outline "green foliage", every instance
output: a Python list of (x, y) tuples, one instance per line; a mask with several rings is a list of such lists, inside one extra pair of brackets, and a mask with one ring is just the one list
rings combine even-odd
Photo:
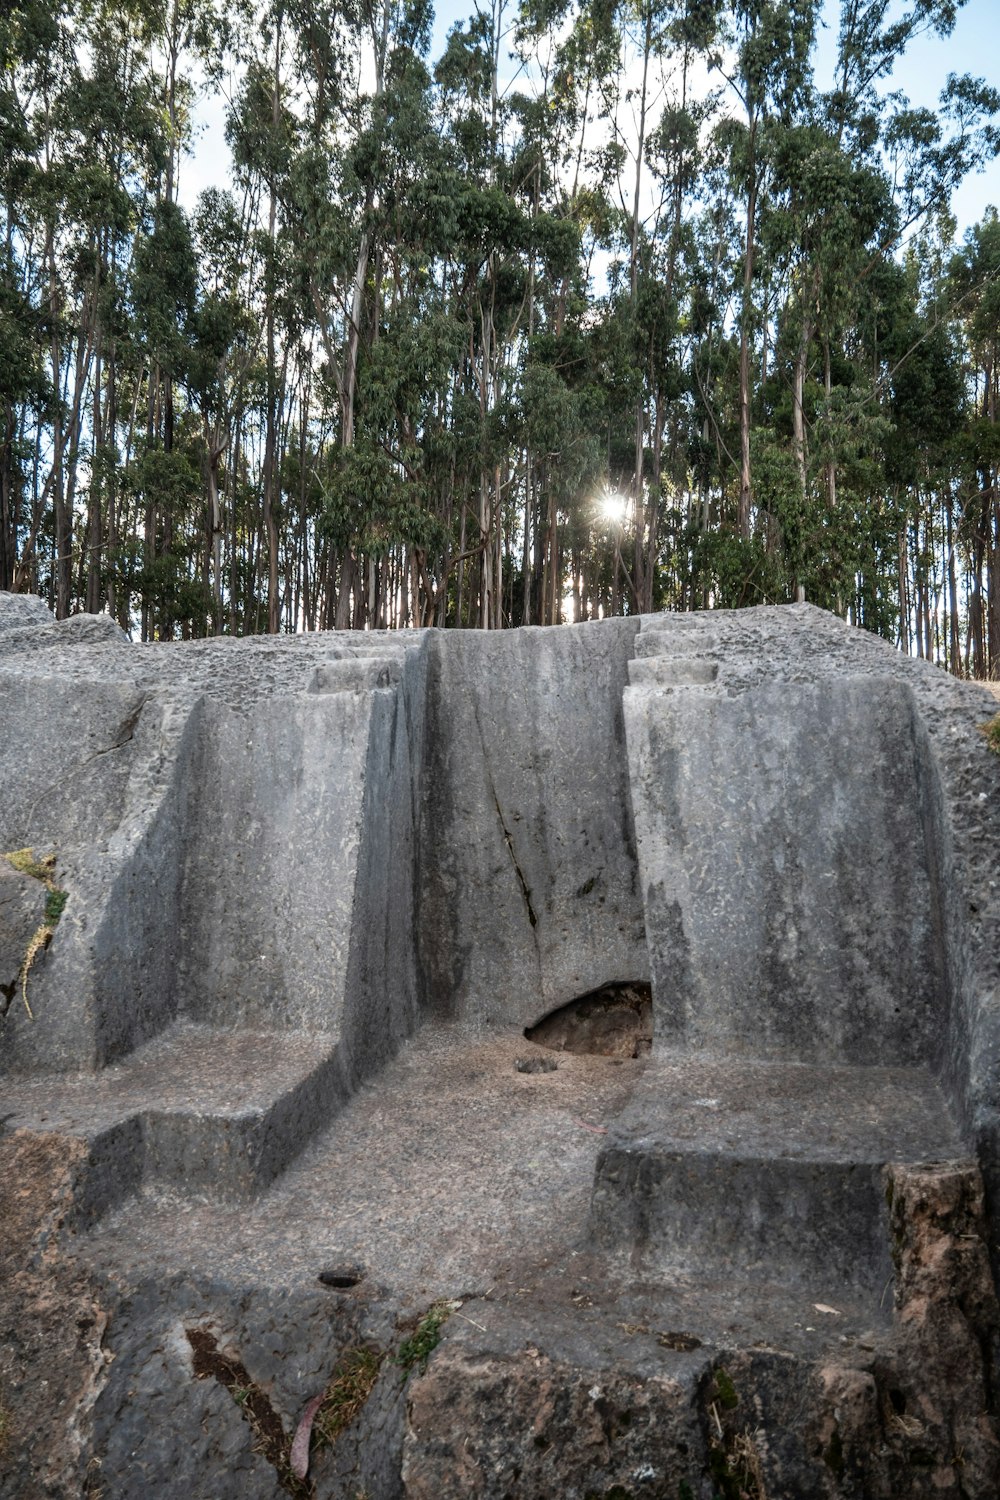
[(57, 889), (53, 889), (48, 892), (45, 906), (44, 915), (47, 924), (54, 927), (61, 917), (68, 899), (68, 891)]
[(323, 1400), (314, 1418), (313, 1433), (320, 1442), (332, 1446), (340, 1435), (360, 1414), (373, 1389), (382, 1365), (381, 1352), (368, 1346), (361, 1346), (343, 1355), (332, 1378), (325, 1389)]
[(714, 1372), (716, 1399), (721, 1409), (727, 1411), (735, 1409), (739, 1403), (739, 1398), (732, 1378), (723, 1367), (719, 1365)]
[(460, 1304), (453, 1301), (442, 1300), (433, 1304), (419, 1321), (414, 1332), (402, 1342), (395, 1357), (397, 1363), (403, 1370), (406, 1377), (416, 1367), (422, 1372), (426, 1367), (429, 1357), (440, 1341), (443, 1326)]
[[(0, 585), (44, 592), (59, 614), (104, 607), (144, 640), (330, 625), (555, 623), (571, 607), (586, 618), (626, 611), (785, 602), (804, 596), (960, 672), (995, 673), (998, 635), (1000, 230), (994, 213), (956, 245), (947, 207), (958, 182), (1000, 149), (1000, 95), (980, 79), (945, 78), (938, 108), (915, 107), (889, 85), (900, 58), (921, 30), (948, 35), (954, 0), (928, 0), (890, 12), (880, 0), (842, 6), (828, 93), (815, 85), (819, 0), (663, 0), (637, 8), (532, 0), (512, 18), (481, 8), (453, 27), (441, 57), (427, 58), (431, 7), (423, 0), (377, 7), (237, 6), (26, 0), (0, 14), (0, 189), (7, 227), (0, 263)], [(198, 88), (234, 78), (226, 124), (234, 178), (182, 208)], [(608, 525), (597, 502), (616, 491), (629, 500), (621, 521)], [(502, 83), (510, 46), (520, 62), (513, 88)]]

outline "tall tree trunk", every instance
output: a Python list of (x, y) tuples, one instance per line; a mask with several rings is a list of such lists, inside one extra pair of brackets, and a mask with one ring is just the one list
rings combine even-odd
[(742, 298), (740, 323), (739, 390), (740, 435), (740, 483), (737, 511), (737, 526), (740, 537), (749, 541), (752, 503), (751, 438), (751, 359), (752, 283), (755, 257), (758, 180), (756, 153), (757, 120), (751, 119), (749, 130), (749, 152)]

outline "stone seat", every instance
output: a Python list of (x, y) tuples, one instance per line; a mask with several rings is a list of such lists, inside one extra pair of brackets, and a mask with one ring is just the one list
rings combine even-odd
[(698, 1274), (807, 1286), (820, 1303), (846, 1295), (871, 1299), (888, 1317), (892, 1304), (886, 1168), (889, 1164), (962, 1159), (967, 1153), (937, 1082), (925, 1068), (861, 1067), (661, 1055), (648, 1067), (628, 1107), (612, 1128), (596, 1162), (590, 1224), (595, 1242), (605, 1250), (629, 1256), (632, 1265), (654, 1276)]
[(90, 1150), (78, 1212), (84, 1226), (142, 1187), (152, 1186), (245, 1203), (267, 1187), (288, 1165), (315, 1132), (333, 1116), (345, 1098), (336, 1039), (326, 1034), (223, 1030), (180, 1020), (121, 1062), (94, 1073), (39, 1075), (5, 1085), (5, 1128), (57, 1132), (86, 1139)]

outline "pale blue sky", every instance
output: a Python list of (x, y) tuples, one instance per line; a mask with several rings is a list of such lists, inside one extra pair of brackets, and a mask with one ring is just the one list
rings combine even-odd
[[(969, 0), (959, 13), (953, 36), (944, 41), (926, 37), (918, 39), (901, 61), (886, 87), (906, 91), (914, 104), (933, 107), (949, 73), (973, 73), (1000, 88), (1000, 0)], [(203, 99), (199, 111), (203, 129), (195, 155), (185, 163), (181, 179), (181, 200), (190, 208), (201, 190), (209, 186), (225, 186), (229, 170), (229, 156), (224, 137), (225, 101), (219, 96)], [(959, 235), (981, 218), (988, 203), (1000, 207), (1000, 160), (995, 160), (986, 170), (967, 179), (953, 199), (953, 210), (958, 222)], [(440, 57), (448, 31), (458, 21), (465, 21), (474, 9), (473, 0), (437, 0), (431, 57)], [(817, 57), (817, 81), (821, 87), (829, 81), (839, 8), (838, 0), (826, 0), (827, 29), (821, 36)]]
[[(905, 91), (915, 105), (935, 107), (948, 73), (971, 73), (1000, 88), (1000, 0), (966, 0), (950, 39), (922, 37), (913, 43), (887, 84), (888, 89)], [(980, 219), (988, 203), (1000, 207), (1000, 160), (995, 160), (985, 171), (967, 179), (952, 201), (960, 232)], [(836, 0), (826, 0), (824, 12), (825, 29), (821, 34), (816, 60), (817, 83), (822, 87), (828, 83), (832, 69), (840, 7)], [(465, 21), (474, 9), (472, 0), (437, 0), (431, 54), (436, 59), (443, 50), (448, 32), (456, 22)], [(897, 1), (896, 12), (905, 8)]]

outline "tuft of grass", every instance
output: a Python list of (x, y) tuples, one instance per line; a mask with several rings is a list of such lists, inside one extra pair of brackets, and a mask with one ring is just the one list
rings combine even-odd
[(313, 1424), (313, 1432), (320, 1441), (330, 1446), (334, 1444), (341, 1433), (353, 1423), (365, 1405), (376, 1382), (382, 1363), (382, 1352), (370, 1346), (361, 1346), (344, 1353), (326, 1389)]
[(32, 967), (37, 957), (47, 948), (54, 931), (48, 924), (42, 923), (33, 933), (25, 953), (18, 976), (24, 1005), (29, 1018), (33, 1020), (33, 1015), (27, 994), (28, 979)]
[(723, 1410), (728, 1411), (734, 1409), (739, 1403), (739, 1398), (732, 1378), (723, 1366), (719, 1366), (715, 1372), (715, 1382), (718, 1401)]
[(57, 924), (63, 913), (68, 899), (68, 891), (50, 886), (48, 891), (44, 913), (46, 923), (53, 927)]
[(762, 1460), (759, 1447), (761, 1432), (746, 1429), (728, 1433), (717, 1439), (713, 1436), (710, 1440), (708, 1456), (710, 1472), (718, 1500), (767, 1500)]
[(980, 731), (985, 738), (989, 749), (995, 754), (1000, 756), (1000, 712), (990, 720), (980, 726)]
[(22, 849), (5, 853), (2, 857), (18, 872), (49, 885), (54, 877), (56, 858), (54, 853), (36, 858), (33, 848), (27, 847)]
[(36, 857), (33, 848), (27, 847), (5, 853), (1, 856), (17, 871), (44, 884), (47, 891), (43, 922), (36, 929), (29, 941), (18, 975), (22, 998), (29, 1019), (34, 1019), (27, 993), (28, 980), (31, 969), (39, 955), (47, 949), (68, 901), (68, 892), (55, 884), (56, 854), (52, 853)]
[(412, 1335), (403, 1341), (396, 1355), (396, 1362), (404, 1371), (407, 1377), (414, 1367), (419, 1367), (421, 1372), (425, 1369), (430, 1355), (440, 1342), (442, 1328), (452, 1314), (461, 1304), (456, 1301), (443, 1300), (434, 1303), (419, 1322)]

